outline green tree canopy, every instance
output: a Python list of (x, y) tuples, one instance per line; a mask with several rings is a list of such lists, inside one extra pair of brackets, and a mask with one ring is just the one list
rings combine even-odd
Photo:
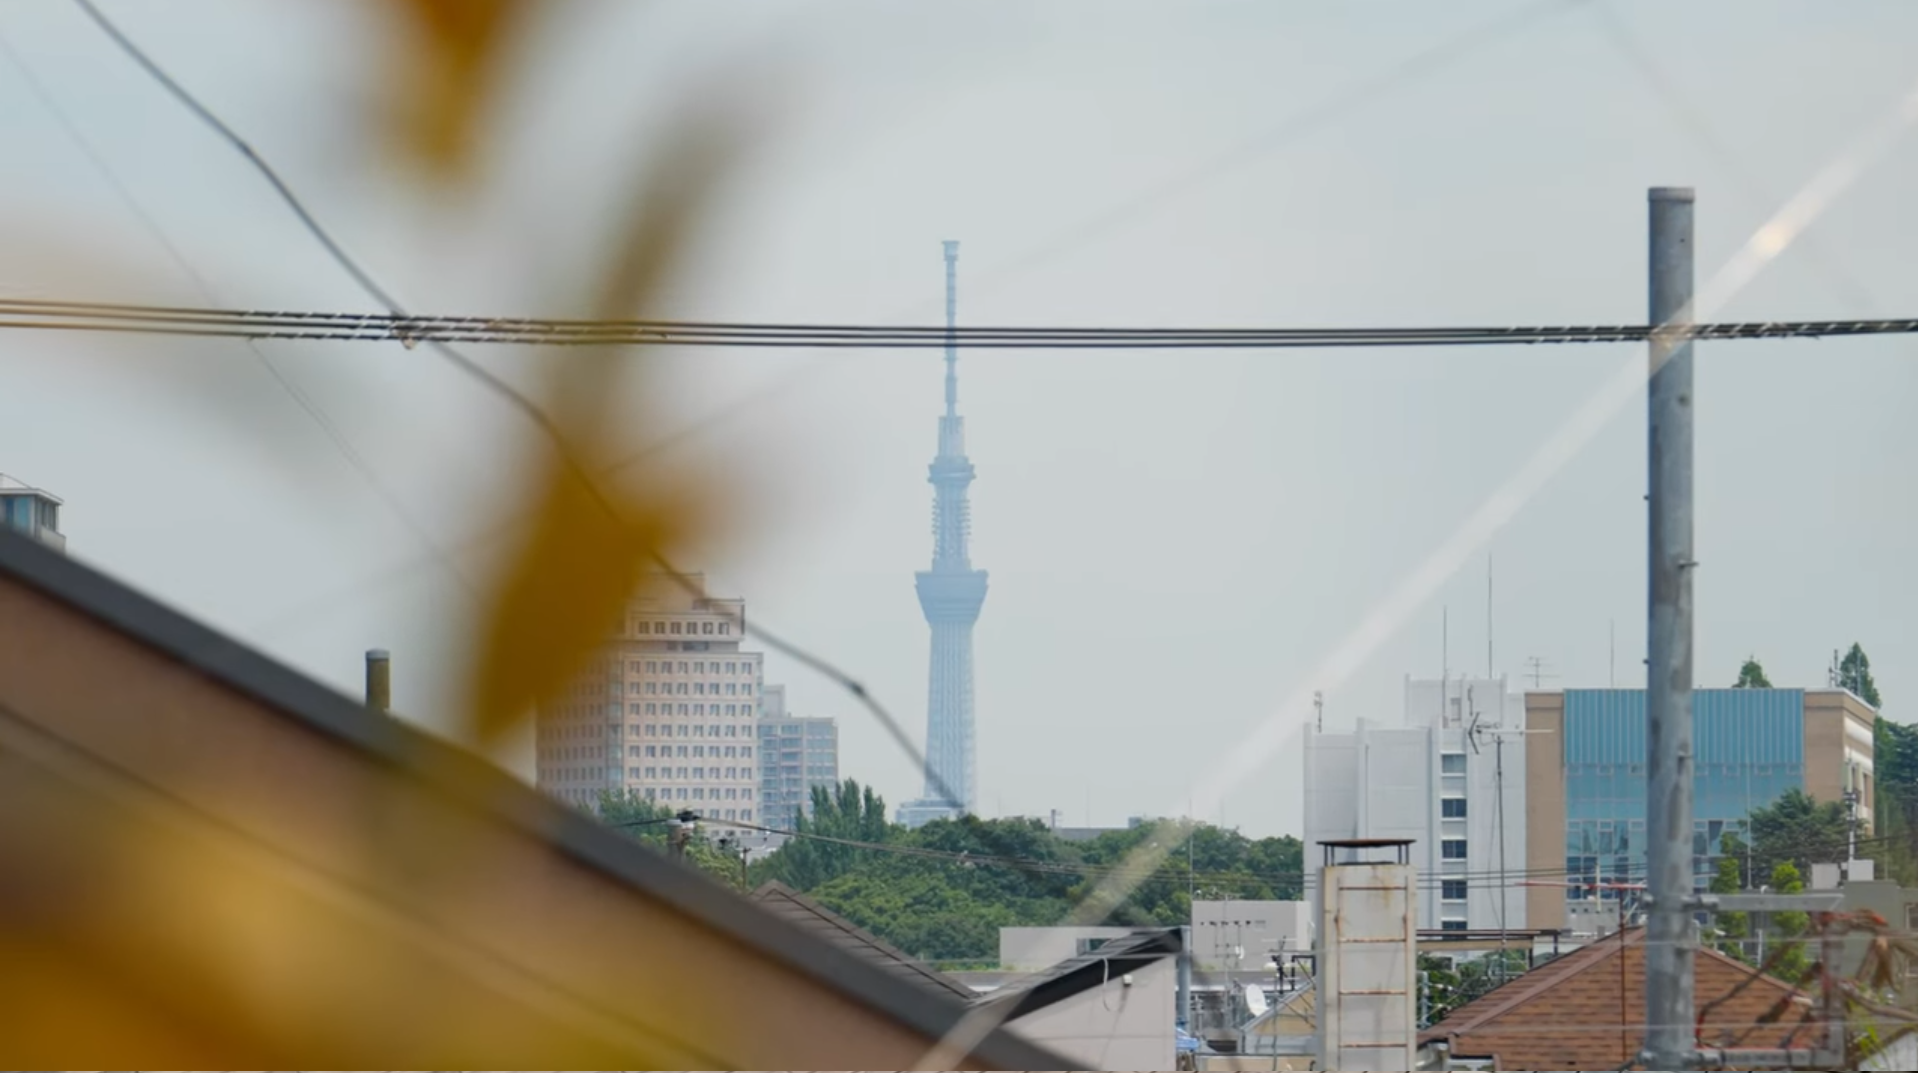
[[(1726, 834), (1721, 841), (1721, 857), (1709, 889), (1712, 894), (1736, 894), (1744, 889), (1742, 866), (1745, 847), (1735, 835)], [(1726, 911), (1715, 914), (1714, 923), (1717, 933), (1711, 945), (1721, 952), (1741, 960), (1749, 960), (1745, 942), (1749, 927), (1746, 913), (1733, 911)]]
[[(1807, 913), (1795, 910), (1772, 913), (1769, 933), (1782, 941), (1773, 946), (1766, 959), (1774, 975), (1795, 984), (1803, 980), (1810, 966), (1810, 960), (1801, 938), (1809, 928), (1809, 917)], [(1780, 862), (1772, 871), (1769, 885), (1776, 893), (1789, 894), (1803, 893), (1804, 885), (1800, 871), (1792, 863)]]
[(1762, 666), (1757, 659), (1755, 657), (1746, 659), (1732, 688), (1772, 688), (1772, 684), (1767, 677)]
[(884, 801), (876, 792), (850, 778), (835, 787), (814, 786), (809, 809), (803, 809), (794, 821), (795, 836), (769, 857), (756, 874), (756, 880), (776, 879), (801, 892), (825, 885), (865, 861), (872, 851), (848, 843), (887, 843), (893, 836), (895, 827), (886, 820)]
[(1792, 788), (1768, 805), (1753, 809), (1747, 817), (1752, 859), (1761, 876), (1780, 863), (1789, 863), (1801, 874), (1813, 863), (1843, 862), (1848, 855), (1851, 821), (1845, 805), (1839, 802), (1818, 802), (1800, 788)]
[(1872, 677), (1868, 658), (1859, 644), (1855, 642), (1841, 660), (1839, 667), (1839, 685), (1855, 694), (1876, 709), (1882, 706), (1878, 690)]
[(1874, 835), (1878, 837), (1878, 858), (1888, 878), (1907, 886), (1918, 885), (1918, 855), (1912, 833), (1918, 831), (1918, 728), (1894, 722), (1879, 715), (1874, 724)]
[[(623, 793), (602, 792), (598, 808), (599, 819), (624, 837), (643, 843), (663, 854), (669, 851), (668, 841), (675, 811), (631, 792)], [(687, 863), (732, 888), (744, 889), (746, 879), (740, 856), (728, 848), (722, 848), (695, 824), (695, 830), (686, 843), (684, 859)]]
[(795, 825), (796, 835), (753, 868), (754, 882), (777, 878), (910, 953), (944, 963), (996, 964), (999, 927), (1055, 925), (1063, 920), (1141, 845), (1156, 844), (1165, 858), (1127, 898), (1096, 913), (1092, 920), (1132, 926), (1168, 926), (1190, 922), (1191, 898), (1298, 899), (1303, 891), (1302, 843), (1292, 836), (1259, 839), (1211, 826), (1156, 822), (1104, 833), (1087, 843), (1063, 840), (1041, 821), (1025, 818), (937, 820), (915, 830), (887, 822), (883, 799), (850, 780), (831, 791), (815, 791), (810, 815)]

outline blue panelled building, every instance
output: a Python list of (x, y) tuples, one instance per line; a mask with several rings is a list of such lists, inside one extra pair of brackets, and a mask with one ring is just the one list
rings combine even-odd
[[(1646, 702), (1644, 690), (1604, 689), (1530, 693), (1526, 697), (1527, 866), (1536, 883), (1527, 899), (1528, 925), (1537, 928), (1565, 927), (1568, 903), (1616, 900), (1645, 880)], [(1839, 689), (1708, 689), (1694, 691), (1694, 876), (1701, 891), (1712, 879), (1723, 834), (1743, 832), (1748, 814), (1796, 787), (1821, 800), (1853, 800), (1861, 830), (1870, 831), (1873, 780), (1872, 731), (1876, 713), (1858, 697)]]

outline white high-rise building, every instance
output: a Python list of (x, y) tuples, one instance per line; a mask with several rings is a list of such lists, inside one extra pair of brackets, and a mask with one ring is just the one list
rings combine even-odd
[(760, 807), (761, 824), (782, 830), (792, 830), (799, 814), (812, 815), (812, 791), (823, 786), (830, 794), (839, 784), (837, 723), (833, 718), (791, 716), (786, 710), (784, 685), (769, 685), (763, 688), (758, 733), (761, 780)]
[[(755, 733), (762, 682), (762, 655), (741, 650), (744, 601), (694, 596), (676, 583), (655, 578), (628, 607), (623, 623), (568, 698), (539, 712), (537, 735), (537, 783), (540, 788), (578, 807), (592, 809), (602, 794), (630, 792), (676, 809), (690, 810), (721, 827), (726, 819), (757, 823), (760, 780)], [(704, 577), (688, 575), (693, 587), (704, 592)]]
[(1511, 691), (1506, 679), (1408, 680), (1402, 717), (1387, 723), (1360, 718), (1350, 731), (1321, 733), (1308, 727), (1304, 763), (1306, 847), (1325, 841), (1357, 839), (1408, 839), (1420, 880), (1420, 927), (1437, 929), (1488, 930), (1525, 928), (1526, 839), (1523, 693)]

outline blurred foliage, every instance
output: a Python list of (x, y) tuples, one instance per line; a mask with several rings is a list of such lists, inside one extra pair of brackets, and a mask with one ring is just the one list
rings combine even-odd
[[(620, 454), (633, 422), (630, 400), (647, 396), (649, 362), (638, 356), (591, 347), (549, 364), (550, 410), (540, 419), (554, 441), (536, 468), (532, 532), (494, 586), (474, 663), (474, 735), (488, 747), (529, 717), (536, 705), (557, 699), (581, 677), (608, 637), (617, 632), (626, 603), (636, 596), (642, 578), (655, 578), (666, 553), (689, 546), (711, 521), (714, 480), (689, 478), (600, 486), (592, 475)], [(692, 115), (668, 139), (617, 230), (609, 263), (593, 287), (595, 319), (641, 317), (668, 278), (692, 221), (698, 216), (731, 150), (725, 121), (704, 112)], [(677, 584), (676, 574), (655, 583)]]
[(1302, 896), (1303, 846), (1295, 837), (1249, 839), (1236, 832), (1199, 824), (1187, 840), (1173, 824), (1158, 823), (1105, 832), (1085, 843), (1061, 839), (1041, 821), (1028, 818), (938, 820), (913, 830), (887, 821), (883, 798), (850, 778), (835, 788), (815, 787), (810, 812), (794, 825), (800, 834), (751, 867), (754, 885), (769, 879), (783, 882), (914, 956), (949, 967), (963, 963), (997, 964), (999, 927), (1053, 925), (1065, 918), (1103, 876), (1152, 840), (1176, 840), (1166, 863), (1097, 922), (1144, 927), (1189, 924), (1193, 893), (1202, 899), (1297, 899)]
[[(34, 862), (33, 875), (0, 879), (0, 986), (7, 1054), (37, 1062), (58, 1053), (177, 1067), (362, 1064), (383, 1046), (385, 1057), (430, 1054), (451, 1067), (530, 1057), (557, 1069), (672, 1061), (660, 1040), (712, 1038), (716, 1026), (678, 1019), (668, 1035), (618, 1036), (595, 1017), (496, 983), (500, 968), (473, 966), (492, 954), (459, 930), (517, 878), (499, 874), (498, 839), (450, 819), (471, 811), (399, 780), (355, 786), (348, 801), (339, 786), (270, 786), (274, 793), (313, 796), (309, 818), (352, 813), (346, 826), (310, 822), (296, 859), (249, 845), (176, 801), (110, 808), (107, 793), (32, 781), (33, 770), (0, 746), (0, 859)], [(673, 552), (696, 556), (714, 534), (725, 474), (651, 475), (601, 487), (592, 476), (628, 448), (655, 385), (651, 363), (636, 355), (583, 347), (549, 363), (538, 398), (512, 398), (547, 438), (525, 462), (526, 485), (500, 480), (501, 495), (529, 534), (497, 575), (482, 581), (485, 609), (476, 623), (467, 704), (452, 734), (465, 744), (496, 748), (578, 678), (641, 579)], [(475, 179), (488, 115), (508, 79), (510, 50), (563, 5), (554, 0), (369, 0), (394, 53), (379, 95), (392, 125), (366, 134), (397, 137), (428, 197), (458, 205), (452, 193)], [(690, 236), (710, 214), (710, 197), (743, 142), (738, 127), (702, 101), (666, 135), (640, 147), (645, 168), (618, 186), (632, 195), (595, 231), (606, 238), (603, 261), (556, 283), (555, 293), (586, 296), (590, 318), (631, 318), (655, 312)], [(553, 922), (531, 913), (524, 934), (492, 933), (487, 940), (549, 952), (561, 977), (564, 945), (545, 942)], [(687, 859), (739, 887), (739, 859), (695, 838)], [(502, 393), (512, 392), (477, 364), (440, 347), (439, 354)], [(252, 817), (247, 802), (226, 801), (224, 814)], [(245, 758), (209, 750), (229, 770)], [(680, 979), (698, 980), (698, 966), (676, 966)], [(249, 419), (257, 407), (226, 407)]]
[(533, 8), (557, 8), (560, 0), (375, 0), (376, 6), (397, 20), (405, 47), (398, 49), (385, 90), (389, 116), (397, 145), (441, 181), (458, 180), (472, 166), (484, 111), (495, 95), (495, 84), (501, 80), (502, 58), (514, 30), (526, 22)]

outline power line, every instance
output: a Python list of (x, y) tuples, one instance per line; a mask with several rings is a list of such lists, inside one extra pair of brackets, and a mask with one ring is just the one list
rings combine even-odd
[(907, 349), (945, 347), (951, 340), (968, 349), (1292, 349), (1644, 343), (1655, 335), (1706, 341), (1808, 339), (1918, 333), (1918, 318), (1724, 322), (1665, 328), (1632, 324), (1540, 326), (1261, 328), (1185, 327), (1107, 328), (1042, 326), (1022, 327), (956, 327), (653, 320), (605, 320), (491, 316), (226, 309), (27, 299), (0, 299), (0, 328), (169, 335), (445, 345), (450, 342), (567, 347), (650, 346)]
[[(195, 267), (80, 128), (4, 34), (0, 32), (0, 50), (20, 75), (34, 96), (130, 212), (207, 302), (217, 301), (212, 283)], [(258, 340), (248, 339), (243, 342), (262, 368), (318, 427), (339, 454), (436, 559), (447, 561), (446, 551), (390, 487), (321, 406), (262, 350)], [(446, 566), (469, 595), (473, 587), (449, 560)]]
[[(380, 303), (390, 320), (410, 320), (410, 315), (329, 233), (264, 158), (233, 129), (168, 74), (89, 0), (74, 0), (102, 31), (172, 96), (243, 155), (269, 183), (310, 234), (368, 295)], [(424, 339), (431, 350), (464, 374), (491, 390), (530, 421), (550, 443), (569, 478), (577, 480), (595, 506), (608, 518), (617, 522), (620, 514), (576, 456), (559, 426), (533, 401), (493, 373), (449, 345), (454, 339), (431, 335), (393, 334), (387, 336), (410, 346)], [(852, 694), (917, 766), (928, 771), (937, 790), (946, 798), (957, 799), (926, 766), (926, 761), (898, 720), (857, 679), (826, 660), (755, 623), (749, 629), (763, 644), (817, 671)], [(696, 597), (704, 595), (686, 574), (653, 550), (649, 558), (680, 587)], [(242, 331), (195, 331), (190, 327), (157, 329), (166, 334), (224, 334), (250, 338), (309, 338), (297, 335), (249, 335)], [(46, 305), (45, 309), (75, 309), (72, 303)], [(743, 615), (736, 617), (742, 635), (749, 630)]]

